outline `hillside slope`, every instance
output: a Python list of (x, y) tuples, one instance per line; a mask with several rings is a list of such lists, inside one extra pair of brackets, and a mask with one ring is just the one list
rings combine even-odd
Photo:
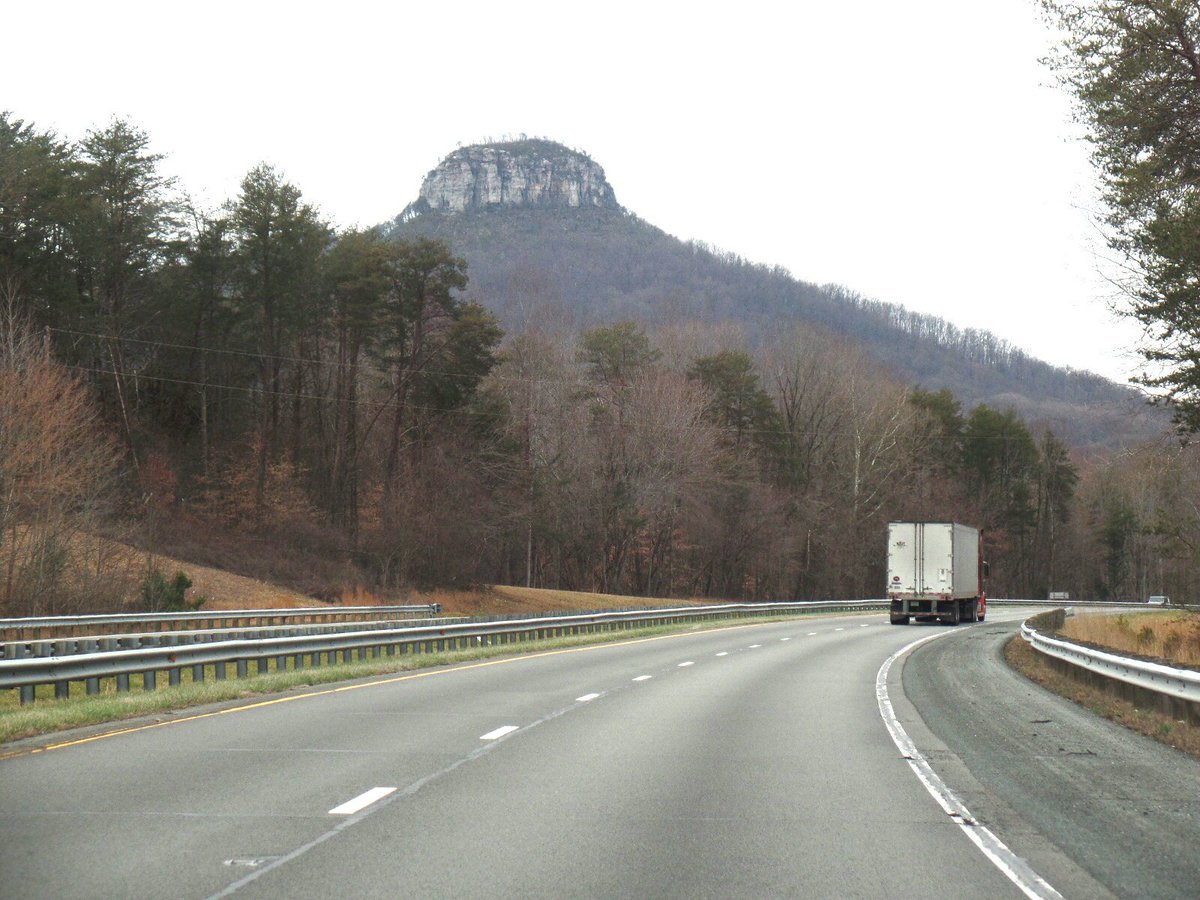
[(1093, 374), (1057, 368), (1032, 358), (986, 331), (961, 330), (943, 320), (859, 296), (844, 288), (807, 283), (781, 268), (754, 264), (699, 244), (680, 241), (618, 206), (594, 161), (558, 145), (542, 141), (460, 149), (427, 176), (420, 195), (387, 229), (397, 237), (424, 235), (444, 240), (468, 262), (471, 296), (495, 311), (508, 330), (535, 320), (574, 330), (631, 318), (647, 325), (688, 320), (737, 323), (752, 344), (797, 326), (819, 329), (861, 346), (902, 381), (932, 389), (950, 388), (967, 408), (982, 402), (1019, 411), (1034, 427), (1050, 427), (1078, 446), (1116, 447), (1159, 434), (1168, 424), (1163, 412), (1148, 408), (1139, 394)]

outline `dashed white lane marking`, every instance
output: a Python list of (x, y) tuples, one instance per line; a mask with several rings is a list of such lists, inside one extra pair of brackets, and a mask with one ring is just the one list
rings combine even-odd
[(352, 799), (330, 810), (327, 814), (350, 816), (396, 791), (398, 787), (375, 787)]
[(754, 649), (759, 648), (763, 645), (759, 644), (752, 644), (754, 645), (749, 645), (749, 649)]
[(480, 740), (496, 740), (519, 729), (519, 726), (513, 725), (506, 725), (480, 736)]
[(651, 679), (654, 676), (648, 675), (642, 675), (631, 679), (635, 682), (639, 682)]
[(714, 655), (718, 657), (723, 657), (728, 655), (728, 651), (722, 651), (717, 653)]
[(686, 661), (678, 664), (678, 667), (686, 667), (694, 665), (694, 661)]
[(810, 632), (805, 636), (814, 636), (818, 634), (817, 632)]
[(869, 624), (871, 623), (862, 623), (864, 624), (860, 624), (859, 627), (862, 628), (869, 627)]
[(577, 698), (576, 697), (576, 702), (588, 702), (595, 699), (601, 695), (598, 693), (589, 693)]
[(781, 643), (783, 641), (788, 641), (792, 638), (788, 637), (784, 637), (780, 638)]
[(999, 838), (981, 823), (974, 819), (967, 808), (949, 789), (918, 750), (896, 716), (887, 689), (888, 672), (895, 661), (918, 645), (952, 632), (942, 632), (914, 641), (892, 654), (879, 669), (876, 679), (877, 704), (882, 718), (896, 746), (932, 797), (988, 859), (1031, 900), (1050, 900), (1063, 897), (1021, 858), (1016, 856)]
[(833, 630), (839, 632), (845, 630), (844, 628), (838, 627), (840, 628), (836, 628)]

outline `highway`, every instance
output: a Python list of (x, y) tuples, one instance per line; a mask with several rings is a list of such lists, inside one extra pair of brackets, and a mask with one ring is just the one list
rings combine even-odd
[[(992, 611), (986, 624), (890, 627), (882, 615), (810, 618), (571, 649), (389, 676), (129, 723), (21, 745), (0, 764), (0, 897), (302, 897), (349, 893), (363, 897), (1021, 897), (1023, 891), (973, 839), (985, 825), (1030, 874), (1043, 879), (1042, 895), (1195, 897), (1200, 883), (1200, 763), (1072, 708), (997, 666), (998, 647), (1028, 611)], [(965, 803), (979, 825), (950, 817), (898, 749), (880, 711), (886, 705), (946, 787)], [(892, 664), (879, 699), (879, 669), (907, 643), (933, 638)]]

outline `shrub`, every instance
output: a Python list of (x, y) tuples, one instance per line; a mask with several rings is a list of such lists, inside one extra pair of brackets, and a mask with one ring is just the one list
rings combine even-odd
[(183, 611), (197, 609), (204, 599), (202, 598), (189, 602), (186, 597), (186, 592), (193, 585), (191, 580), (184, 572), (177, 572), (170, 583), (157, 567), (150, 569), (143, 580), (141, 590), (143, 604), (149, 611)]
[(1162, 655), (1168, 659), (1174, 659), (1181, 647), (1183, 642), (1183, 635), (1178, 632), (1173, 632), (1163, 640), (1162, 649)]

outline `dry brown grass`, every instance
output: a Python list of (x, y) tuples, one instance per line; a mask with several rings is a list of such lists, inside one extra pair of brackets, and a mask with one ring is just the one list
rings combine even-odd
[[(62, 547), (62, 569), (39, 587), (36, 604), (18, 588), (15, 597), (5, 597), (5, 584), (0, 583), (0, 607), (6, 615), (71, 614), (114, 611), (123, 607), (135, 594), (141, 578), (145, 573), (145, 565), (133, 548), (87, 532), (65, 532), (54, 535), (50, 543)], [(4, 530), (0, 538), (0, 574), (18, 571), (36, 555), (35, 545), (47, 537), (22, 526)]]
[[(318, 601), (299, 592), (255, 579), (157, 554), (151, 554), (125, 543), (93, 534), (81, 533), (71, 537), (68, 551), (66, 580), (72, 591), (86, 599), (77, 607), (53, 612), (112, 612), (139, 605), (141, 580), (151, 567), (156, 567), (169, 578), (182, 571), (192, 580), (193, 586), (188, 593), (189, 599), (206, 598), (203, 608), (222, 610), (236, 609), (287, 608), (316, 605)], [(10, 541), (0, 547), (0, 570), (7, 565), (9, 554), (22, 547)], [(97, 592), (97, 585), (104, 587), (101, 593)]]
[(1144, 708), (1095, 686), (1089, 685), (1057, 671), (1019, 635), (1009, 640), (1004, 649), (1005, 658), (1009, 665), (1039, 685), (1088, 709), (1095, 714), (1168, 745), (1200, 758), (1200, 727), (1175, 719), (1156, 710)]
[(361, 606), (440, 603), (445, 614), (463, 616), (547, 613), (581, 610), (611, 609), (713, 602), (676, 600), (507, 586), (484, 586), (462, 590), (411, 591), (398, 595), (378, 595), (359, 586), (344, 587), (335, 597), (324, 593), (322, 601), (297, 589), (160, 554), (151, 554), (128, 544), (95, 535), (78, 535), (73, 541), (73, 566), (82, 572), (102, 561), (108, 584), (120, 586), (95, 612), (137, 607), (141, 580), (152, 565), (169, 578), (182, 571), (192, 582), (188, 600), (204, 599), (202, 610), (222, 610), (289, 608), (320, 606)]
[(1061, 634), (1065, 637), (1121, 652), (1162, 659), (1178, 665), (1200, 666), (1200, 614), (1186, 611), (1164, 611), (1126, 614), (1116, 616), (1080, 613), (1066, 619)]

